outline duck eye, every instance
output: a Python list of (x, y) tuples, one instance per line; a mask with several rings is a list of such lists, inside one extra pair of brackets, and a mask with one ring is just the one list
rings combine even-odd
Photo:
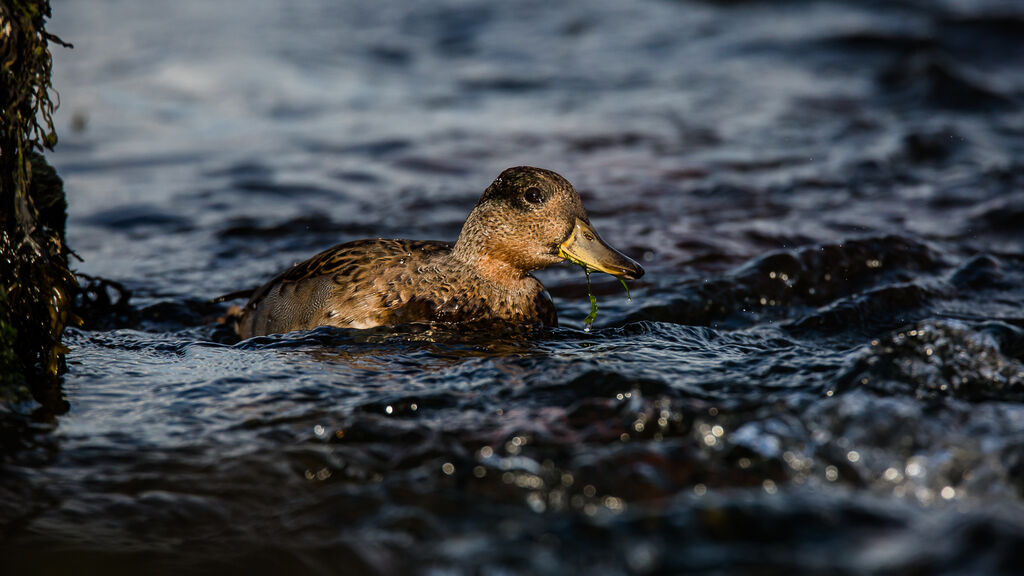
[(530, 187), (525, 191), (523, 196), (526, 201), (532, 204), (538, 204), (543, 203), (545, 199), (543, 194), (539, 188), (535, 187)]

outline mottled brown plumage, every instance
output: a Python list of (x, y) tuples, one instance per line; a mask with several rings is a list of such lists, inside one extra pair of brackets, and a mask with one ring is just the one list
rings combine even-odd
[(570, 258), (585, 262), (594, 269), (637, 279), (643, 272), (639, 265), (604, 244), (589, 223), (577, 193), (568, 181), (551, 171), (526, 166), (507, 169), (489, 186), (467, 219), (455, 244), (431, 241), (371, 239), (345, 243), (329, 249), (285, 271), (254, 292), (246, 306), (233, 315), (236, 330), (241, 338), (325, 326), (361, 328), (417, 322), (434, 322), (456, 324), (478, 323), (524, 326), (556, 326), (557, 317), (551, 298), (530, 272)]

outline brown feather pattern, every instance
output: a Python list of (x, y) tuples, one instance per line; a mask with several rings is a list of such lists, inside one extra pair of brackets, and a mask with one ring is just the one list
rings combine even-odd
[(388, 239), (354, 241), (336, 246), (290, 268), (257, 290), (236, 320), (236, 330), (241, 338), (308, 329), (323, 325), (358, 328), (419, 322), (466, 323), (498, 322), (519, 325), (553, 326), (558, 322), (552, 301), (539, 281), (528, 275), (522, 290), (509, 290), (480, 277), (472, 269), (452, 260), (451, 245), (443, 242)]

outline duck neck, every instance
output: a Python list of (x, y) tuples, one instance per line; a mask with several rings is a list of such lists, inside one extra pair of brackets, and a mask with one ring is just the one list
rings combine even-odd
[(501, 258), (499, 254), (493, 255), (482, 249), (487, 244), (475, 242), (460, 235), (452, 251), (452, 258), (460, 265), (470, 270), (477, 276), (495, 287), (508, 291), (514, 291), (521, 288), (527, 272)]

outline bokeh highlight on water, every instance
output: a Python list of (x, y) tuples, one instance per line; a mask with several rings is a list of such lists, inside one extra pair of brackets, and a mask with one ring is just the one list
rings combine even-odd
[[(70, 239), (85, 273), (120, 281), (134, 293), (130, 305), (68, 332), (67, 414), (7, 413), (0, 465), (0, 563), (4, 573), (278, 571), (299, 566), (311, 573), (549, 574), (1020, 573), (1024, 568), (1024, 10), (1018, 2), (951, 0), (784, 2), (654, 1), (536, 2), (253, 0), (247, 2), (55, 0), (51, 30), (76, 47), (55, 52), (61, 143), (52, 160), (68, 184)], [(563, 327), (527, 339), (424, 329), (353, 331), (327, 329), (234, 342), (209, 298), (260, 283), (284, 267), (338, 242), (372, 236), (452, 240), (480, 192), (502, 169), (519, 163), (554, 168), (576, 184), (596, 226), (610, 243), (643, 261), (648, 275), (632, 286), (632, 304), (614, 279), (594, 276), (600, 310), (592, 333), (581, 330), (589, 306), (583, 274), (569, 266), (538, 273), (555, 298)]]

